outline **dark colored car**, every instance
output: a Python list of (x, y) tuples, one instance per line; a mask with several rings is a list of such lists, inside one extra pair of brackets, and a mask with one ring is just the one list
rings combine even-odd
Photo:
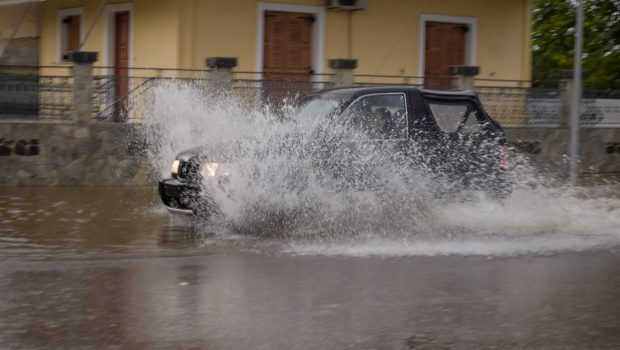
[[(381, 86), (377, 87), (356, 87), (327, 90), (310, 96), (301, 108), (300, 112), (322, 110), (329, 121), (314, 130), (318, 139), (336, 125), (344, 125), (364, 133), (369, 140), (392, 147), (388, 156), (395, 154), (407, 158), (407, 163), (414, 168), (423, 168), (431, 175), (454, 184), (450, 189), (465, 189), (482, 191), (494, 197), (503, 197), (512, 192), (510, 179), (506, 169), (505, 135), (500, 125), (487, 114), (475, 92), (433, 91), (407, 86)], [(159, 181), (159, 195), (171, 213), (196, 214), (212, 212), (217, 208), (211, 201), (203, 180), (207, 176), (220, 185), (224, 185), (234, 173), (230, 165), (235, 163), (235, 154), (244, 152), (243, 147), (232, 143), (207, 150), (201, 147), (182, 152), (176, 158), (172, 167), (172, 177)], [(344, 172), (334, 169), (334, 164), (325, 164), (332, 153), (337, 152), (339, 147), (349, 147), (346, 143), (327, 140), (311, 157), (313, 166), (323, 169), (332, 169), (328, 176), (337, 177)], [(340, 182), (344, 187), (351, 183), (365, 183), (354, 179)], [(337, 167), (347, 167), (347, 163), (339, 160)], [(347, 153), (364, 151), (352, 148)], [(437, 194), (446, 192), (438, 189)]]

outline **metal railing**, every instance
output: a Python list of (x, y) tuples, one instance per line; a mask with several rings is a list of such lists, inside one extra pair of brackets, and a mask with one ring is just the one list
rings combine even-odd
[[(404, 85), (423, 86), (423, 77), (414, 76), (396, 75), (377, 75), (359, 74), (355, 74), (354, 77), (354, 84), (357, 86), (384, 85)], [(447, 85), (452, 85), (452, 79), (450, 76), (449, 80), (444, 80)]]
[[(70, 120), (73, 106), (73, 74), (71, 66), (42, 66), (38, 67), (0, 66), (0, 119), (61, 120)], [(95, 66), (93, 70), (93, 114), (98, 121), (142, 122), (139, 118), (131, 114), (132, 101), (138, 100), (158, 85), (173, 82), (188, 84), (206, 92), (213, 88), (213, 70), (146, 68), (123, 68)], [(533, 87), (530, 80), (474, 79), (475, 89), (488, 112), (504, 125), (511, 127), (557, 127), (561, 125), (561, 100), (562, 92), (559, 87), (554, 89)], [(319, 90), (333, 88), (333, 74), (302, 74), (278, 72), (233, 71), (226, 86), (242, 101), (253, 106), (269, 106), (275, 110), (285, 104), (297, 104), (306, 96)], [(620, 89), (613, 91), (597, 91), (585, 90), (582, 101), (581, 118), (583, 127), (620, 127)], [(425, 81), (424, 77), (399, 75), (376, 75), (356, 74), (354, 78), (354, 86), (383, 85), (407, 85), (439, 89), (452, 89), (454, 77), (434, 77)]]
[(498, 120), (502, 125), (518, 125), (527, 123), (527, 89), (521, 88), (506, 88), (481, 86), (477, 88), (479, 97), (488, 113)]
[(613, 91), (604, 91), (589, 89), (585, 89), (583, 92), (581, 120), (583, 125), (593, 127), (620, 127), (620, 88)]
[(26, 66), (0, 66), (0, 119), (53, 120), (66, 120), (70, 118), (73, 102), (73, 78), (70, 66), (42, 66), (38, 67)]
[[(93, 76), (94, 85), (92, 93), (93, 107), (93, 114), (95, 119), (99, 121), (114, 121), (119, 122), (124, 121), (128, 121), (129, 116), (128, 105), (130, 98), (136, 99), (149, 90), (155, 82), (170, 78), (144, 77), (128, 77), (106, 76)], [(127, 93), (119, 94), (117, 93), (119, 85), (124, 85), (124, 89)]]
[[(148, 68), (141, 68), (127, 76), (99, 75), (94, 76), (95, 85), (93, 91), (93, 112), (98, 121), (114, 121), (141, 122), (142, 115), (133, 113), (124, 106), (131, 104), (146, 94), (154, 87), (169, 83), (189, 84), (197, 91), (210, 92), (214, 86), (209, 70), (175, 70)], [(295, 104), (301, 101), (306, 96), (318, 90), (334, 87), (329, 80), (329, 74), (315, 74), (310, 77), (306, 74), (279, 73), (274, 78), (274, 73), (237, 71), (233, 74), (227, 86), (241, 101), (253, 106), (268, 105), (276, 110), (286, 104)], [(119, 84), (125, 84), (127, 93), (119, 95), (117, 92)], [(109, 72), (109, 67), (96, 67), (103, 73)], [(271, 74), (271, 79), (263, 79), (266, 74)]]
[(236, 94), (250, 104), (255, 105), (268, 105), (272, 108), (277, 109), (286, 104), (295, 104), (299, 103), (307, 96), (317, 91), (334, 87), (334, 85), (330, 80), (331, 74), (314, 74), (310, 75), (306, 74), (279, 72), (263, 72), (242, 71), (235, 72), (232, 81), (232, 87)]
[(94, 66), (93, 70), (94, 74), (93, 78), (94, 84), (92, 97), (93, 101), (93, 113), (97, 121), (114, 121), (137, 122), (141, 120), (135, 120), (129, 110), (129, 105), (131, 101), (139, 98), (159, 83), (172, 80), (196, 83), (207, 80), (210, 70), (182, 69), (147, 68), (143, 67), (121, 68), (106, 66)]
[[(521, 87), (515, 86), (511, 87), (501, 86), (476, 86), (476, 90), (487, 112), (495, 118), (503, 125), (513, 127), (524, 127), (528, 126), (543, 127), (557, 127), (562, 126), (561, 113), (561, 102), (562, 92), (559, 88), (555, 89), (525, 86)], [(609, 92), (585, 90), (581, 102), (580, 119), (582, 127), (620, 127), (620, 96)]]

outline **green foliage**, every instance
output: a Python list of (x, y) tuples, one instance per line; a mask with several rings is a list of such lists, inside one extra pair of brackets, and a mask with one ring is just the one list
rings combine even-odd
[[(576, 19), (576, 2), (572, 0), (534, 0), (534, 8), (532, 42), (533, 58), (533, 78), (536, 86), (547, 87), (558, 87), (558, 70), (563, 69), (572, 69), (574, 53), (574, 34)], [(585, 88), (604, 90), (615, 90), (620, 89), (620, 0), (584, 0), (584, 23), (583, 70), (588, 74), (583, 83)]]

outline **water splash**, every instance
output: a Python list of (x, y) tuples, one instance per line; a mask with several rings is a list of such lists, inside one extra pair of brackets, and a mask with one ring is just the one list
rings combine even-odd
[[(390, 255), (507, 254), (589, 249), (620, 244), (620, 203), (618, 187), (610, 186), (603, 193), (595, 194), (584, 188), (557, 185), (557, 179), (535, 170), (524, 157), (513, 155), (515, 166), (515, 189), (512, 195), (501, 203), (478, 193), (448, 200), (437, 198), (433, 189), (449, 185), (430, 175), (430, 170), (418, 165), (413, 172), (406, 156), (375, 142), (365, 142), (364, 137), (320, 118), (326, 110), (314, 110), (314, 115), (296, 116), (293, 108), (285, 107), (276, 113), (265, 108), (256, 108), (254, 103), (231, 93), (213, 93), (190, 84), (173, 82), (157, 86), (137, 103), (146, 121), (144, 132), (152, 146), (148, 151), (151, 160), (165, 176), (177, 152), (200, 145), (215, 152), (220, 159), (235, 159), (226, 165), (233, 175), (224, 187), (209, 181), (204, 184), (223, 215), (235, 230), (285, 244), (286, 250), (301, 254)], [(328, 176), (316, 169), (328, 169), (339, 176)]]

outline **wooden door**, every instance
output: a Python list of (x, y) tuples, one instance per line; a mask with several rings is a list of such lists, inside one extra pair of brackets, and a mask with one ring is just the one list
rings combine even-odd
[(311, 90), (312, 58), (312, 31), (314, 16), (310, 14), (288, 12), (266, 11), (264, 21), (264, 46), (263, 65), (264, 79), (272, 82), (265, 82), (265, 92), (270, 98), (270, 102), (306, 90)]
[(452, 79), (449, 72), (449, 66), (465, 64), (466, 36), (468, 28), (467, 25), (454, 23), (436, 22), (427, 22), (426, 27), (425, 50), (425, 87), (430, 88), (449, 88), (452, 84)]
[(127, 107), (128, 81), (129, 47), (129, 11), (115, 13), (114, 24), (115, 33), (114, 38), (114, 59), (115, 91), (115, 101), (114, 121), (121, 121), (126, 118)]

